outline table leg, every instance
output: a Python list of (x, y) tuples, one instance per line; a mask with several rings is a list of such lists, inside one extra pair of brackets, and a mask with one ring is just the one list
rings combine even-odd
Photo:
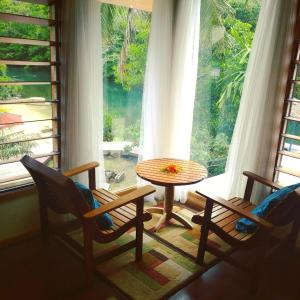
[(164, 206), (164, 210), (166, 214), (166, 222), (168, 223), (169, 221), (172, 217), (173, 204), (174, 198), (174, 186), (166, 186), (165, 189), (165, 195)]
[(173, 186), (165, 186), (165, 191), (164, 208), (156, 207), (152, 207), (145, 209), (150, 213), (155, 213), (160, 214), (162, 215), (154, 229), (155, 232), (159, 231), (159, 230), (163, 224), (168, 224), (171, 218), (172, 219), (173, 218), (184, 226), (189, 229), (193, 228), (192, 224), (179, 214), (173, 212), (173, 207), (175, 187)]

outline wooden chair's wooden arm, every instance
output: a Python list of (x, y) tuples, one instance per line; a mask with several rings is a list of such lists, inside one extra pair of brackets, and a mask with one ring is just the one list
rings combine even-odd
[(99, 166), (99, 163), (97, 162), (92, 162), (85, 164), (71, 169), (63, 173), (64, 176), (70, 177), (81, 173), (87, 171), (94, 169)]
[(118, 208), (127, 204), (131, 202), (134, 202), (141, 198), (142, 198), (155, 192), (155, 188), (154, 187), (150, 185), (145, 185), (147, 186), (141, 187), (132, 192), (104, 205), (96, 209), (90, 211), (86, 213), (83, 217), (86, 219), (91, 219)]
[(207, 199), (211, 200), (211, 201), (220, 205), (235, 213), (236, 213), (266, 228), (267, 229), (271, 229), (275, 226), (274, 225), (260, 217), (257, 216), (246, 210), (245, 210), (218, 196), (212, 195), (204, 194), (198, 191), (196, 191), (196, 193)]
[(249, 171), (244, 171), (243, 174), (249, 178), (253, 179), (253, 180), (261, 183), (267, 186), (277, 190), (282, 188), (281, 186), (272, 181), (258, 175)]

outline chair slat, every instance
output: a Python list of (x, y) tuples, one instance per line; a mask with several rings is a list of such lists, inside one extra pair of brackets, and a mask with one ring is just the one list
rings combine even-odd
[[(241, 216), (232, 212), (226, 218), (216, 222), (219, 227), (223, 227), (232, 222), (240, 218), (241, 218)], [(243, 202), (238, 206), (242, 208), (246, 208), (250, 206), (252, 208), (251, 204), (248, 201), (244, 202)]]
[[(129, 213), (124, 209), (125, 206), (121, 208), (119, 208), (109, 213), (118, 220), (115, 220), (116, 225), (121, 226), (125, 223), (127, 223), (127, 222), (135, 217), (135, 215)], [(112, 201), (115, 199), (118, 199), (119, 197), (101, 189), (97, 190), (94, 190), (93, 193), (97, 200), (103, 205)]]
[[(109, 192), (109, 191), (103, 189), (99, 189), (94, 192), (99, 193), (101, 193), (104, 199), (105, 199), (109, 202), (113, 201), (114, 200), (119, 198), (119, 196)], [(135, 204), (131, 203), (130, 203), (123, 207), (122, 208), (129, 213), (134, 217), (136, 214), (136, 208)]]

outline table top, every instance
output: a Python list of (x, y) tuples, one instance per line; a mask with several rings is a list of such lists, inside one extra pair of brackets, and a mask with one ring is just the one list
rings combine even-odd
[[(163, 186), (187, 185), (199, 182), (207, 177), (207, 169), (196, 162), (185, 160), (165, 158), (158, 159), (147, 160), (137, 164), (136, 168), (136, 172), (138, 176), (154, 184)], [(165, 168), (170, 165), (176, 165), (179, 169), (178, 173), (166, 173), (161, 170)]]

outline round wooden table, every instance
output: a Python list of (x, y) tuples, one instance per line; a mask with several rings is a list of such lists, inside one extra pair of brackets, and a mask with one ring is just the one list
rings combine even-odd
[[(188, 228), (193, 228), (191, 223), (178, 214), (173, 211), (174, 194), (175, 186), (195, 184), (207, 177), (207, 169), (195, 162), (191, 161), (165, 158), (160, 159), (153, 159), (144, 161), (136, 165), (136, 172), (139, 177), (156, 185), (163, 186), (165, 187), (165, 191), (164, 208), (156, 207), (151, 207), (147, 209), (148, 212), (162, 214), (162, 216), (155, 228), (157, 232), (163, 223), (168, 223), (173, 218)], [(161, 171), (170, 165), (175, 165), (179, 168), (177, 173), (168, 173)]]

